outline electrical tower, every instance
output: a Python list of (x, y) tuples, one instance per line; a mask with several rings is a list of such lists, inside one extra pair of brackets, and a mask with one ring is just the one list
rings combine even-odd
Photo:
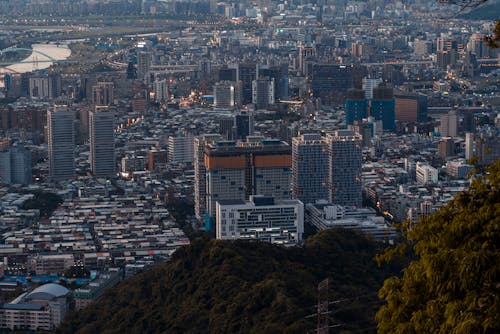
[(328, 278), (318, 283), (318, 292), (317, 327), (316, 333), (321, 334), (329, 334), (329, 310), (328, 312), (329, 304), (328, 294), (329, 286), (329, 280)]

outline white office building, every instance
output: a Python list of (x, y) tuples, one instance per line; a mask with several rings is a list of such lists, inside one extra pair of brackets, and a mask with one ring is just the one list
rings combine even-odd
[(188, 163), (192, 163), (194, 160), (194, 138), (192, 134), (188, 133), (182, 134), (180, 132), (177, 136), (168, 136), (168, 162), (171, 164)]
[(438, 170), (435, 168), (429, 165), (419, 162), (416, 165), (416, 181), (421, 184), (437, 183), (438, 181)]
[(250, 200), (246, 202), (239, 200), (221, 200), (216, 203), (216, 239), (231, 240), (239, 239), (254, 240), (289, 246), (295, 245), (301, 242), (304, 229), (304, 206), (302, 202), (298, 200), (276, 200), (272, 197), (266, 196), (250, 196)]

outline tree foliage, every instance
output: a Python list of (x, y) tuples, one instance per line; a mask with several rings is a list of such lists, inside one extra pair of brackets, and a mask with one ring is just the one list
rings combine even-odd
[[(457, 334), (480, 333), (500, 333), (500, 327), (500, 253), (498, 249), (500, 242), (500, 159), (490, 169), (486, 176), (473, 181), (469, 190), (458, 195), (447, 205), (434, 214), (422, 219), (413, 230), (407, 233), (407, 243), (398, 247), (399, 254), (407, 247), (406, 251), (416, 255), (416, 259), (409, 264), (401, 277), (391, 277), (385, 281), (378, 295), (387, 302), (377, 313), (379, 333), (453, 333)], [(392, 248), (387, 254), (390, 259), (396, 252)]]
[(374, 255), (383, 249), (380, 245), (350, 230), (330, 230), (309, 238), (304, 247), (286, 248), (263, 243), (238, 241), (232, 242), (199, 238), (176, 252), (171, 261), (130, 279), (109, 290), (100, 300), (79, 313), (71, 315), (60, 327), (56, 333), (273, 333), (304, 333), (315, 328), (316, 318), (317, 284), (328, 276), (331, 282), (330, 301), (342, 299), (341, 303), (335, 304), (331, 319), (332, 323), (343, 324), (343, 329), (347, 332), (375, 327), (374, 316), (379, 303), (376, 295), (390, 267), (378, 268), (373, 260)]
[(487, 36), (484, 37), (484, 41), (492, 48), (500, 48), (500, 20), (496, 20), (495, 26), (493, 31), (491, 35)]

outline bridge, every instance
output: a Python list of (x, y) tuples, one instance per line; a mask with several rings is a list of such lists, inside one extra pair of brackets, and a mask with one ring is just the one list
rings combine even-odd
[(386, 62), (364, 63), (362, 63), (362, 65), (367, 66), (373, 66), (392, 65), (421, 65), (432, 64), (435, 62), (431, 61), (388, 61)]

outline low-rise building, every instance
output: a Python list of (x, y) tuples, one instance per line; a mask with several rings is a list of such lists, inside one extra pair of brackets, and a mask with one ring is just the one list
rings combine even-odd
[(216, 203), (216, 233), (217, 239), (222, 239), (233, 240), (237, 239), (256, 240), (278, 244), (287, 245), (295, 245), (301, 242), (304, 229), (304, 206), (302, 202), (298, 200), (276, 200), (272, 197), (264, 196), (250, 196), (250, 200), (246, 202), (239, 200), (221, 200)]

